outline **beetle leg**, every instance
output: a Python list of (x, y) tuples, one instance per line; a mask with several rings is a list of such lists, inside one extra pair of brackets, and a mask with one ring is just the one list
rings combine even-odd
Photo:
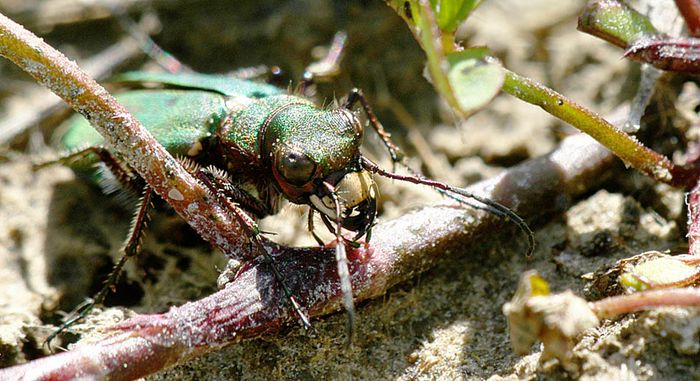
[[(145, 23), (143, 20), (137, 24), (132, 18), (130, 18), (124, 9), (120, 9), (117, 19), (120, 25), (138, 44), (141, 50), (150, 58), (169, 73), (193, 73), (194, 71), (175, 57), (172, 53), (168, 52), (159, 45), (149, 36), (149, 32), (141, 24)], [(267, 79), (269, 83), (278, 86), (282, 86), (282, 71), (278, 66), (267, 67), (265, 64), (252, 67), (246, 67), (236, 70), (232, 74), (233, 77), (246, 80)]]
[(314, 213), (314, 209), (310, 208), (309, 207), (308, 216), (308, 220), (307, 222), (309, 231), (319, 245), (319, 246), (323, 246), (325, 245), (322, 239), (316, 234), (313, 219)]
[(209, 166), (201, 170), (212, 183), (213, 188), (223, 192), (225, 196), (234, 202), (242, 206), (242, 208), (251, 213), (258, 218), (262, 218), (273, 213), (272, 208), (268, 205), (243, 189), (237, 184), (233, 183), (225, 172), (213, 166)]
[(224, 185), (224, 182), (228, 181), (226, 176), (217, 176), (215, 181), (210, 177), (212, 173), (219, 173), (221, 171), (214, 171), (213, 168), (206, 168), (196, 172), (195, 177), (202, 182), (213, 195), (222, 205), (227, 205), (248, 231), (250, 240), (253, 245), (257, 245), (263, 255), (270, 265), (276, 279), (290, 303), (294, 311), (301, 321), (305, 329), (310, 329), (311, 325), (309, 319), (301, 309), (301, 307), (287, 286), (283, 276), (279, 271), (269, 250), (269, 244), (266, 244), (255, 221), (242, 209), (231, 200), (219, 185)]
[(318, 79), (328, 79), (338, 75), (340, 71), (340, 62), (344, 55), (345, 46), (347, 41), (347, 33), (343, 31), (338, 31), (334, 36), (326, 55), (319, 60), (311, 63), (306, 68), (297, 90), (297, 93), (303, 96), (309, 96), (308, 90)]
[[(121, 186), (137, 194), (143, 189), (144, 183), (140, 176), (133, 171), (129, 166), (111, 154), (104, 146), (99, 145), (97, 146), (91, 146), (75, 152), (67, 154), (57, 159), (39, 163), (33, 165), (34, 171), (52, 165), (59, 164), (69, 166), (91, 155), (95, 155), (109, 170)], [(104, 189), (108, 194), (110, 189)]]
[(149, 35), (146, 24), (148, 20), (144, 21), (147, 16), (143, 17), (140, 23), (136, 23), (128, 14), (124, 7), (117, 7), (117, 19), (121, 27), (125, 31), (136, 41), (143, 52), (150, 58), (167, 71), (171, 73), (190, 73), (194, 71), (184, 64), (168, 52), (160, 47)]
[(74, 312), (72, 317), (62, 323), (57, 330), (47, 337), (45, 343), (49, 348), (52, 340), (61, 333), (78, 321), (84, 319), (91, 310), (97, 305), (101, 305), (109, 292), (113, 291), (127, 261), (138, 254), (139, 249), (145, 228), (149, 220), (148, 208), (151, 206), (151, 201), (153, 194), (153, 189), (146, 185), (143, 189), (142, 196), (140, 200), (130, 227), (130, 232), (122, 250), (123, 254), (119, 261), (114, 267), (100, 291), (92, 298), (78, 306)]

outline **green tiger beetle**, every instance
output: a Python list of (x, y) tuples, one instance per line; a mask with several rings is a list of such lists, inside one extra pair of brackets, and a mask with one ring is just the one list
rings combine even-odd
[[(182, 159), (186, 166), (215, 196), (228, 199), (237, 207), (252, 237), (260, 234), (254, 219), (277, 213), (282, 197), (295, 204), (309, 206), (309, 229), (321, 246), (325, 243), (314, 233), (313, 216), (317, 212), (325, 226), (335, 237), (335, 250), (344, 306), (348, 317), (348, 343), (351, 339), (354, 320), (354, 307), (345, 244), (356, 245), (363, 236), (368, 243), (377, 212), (377, 187), (371, 174), (432, 187), (468, 206), (467, 197), (480, 202), (488, 211), (512, 220), (528, 235), (531, 254), (535, 238), (526, 223), (515, 213), (503, 205), (440, 182), (425, 178), (412, 171), (410, 175), (401, 175), (383, 169), (362, 155), (360, 149), (365, 129), (353, 109), (358, 101), (371, 126), (380, 137), (395, 163), (403, 164), (403, 156), (373, 112), (362, 91), (355, 89), (333, 109), (319, 108), (302, 94), (312, 78), (306, 75), (296, 94), (271, 85), (227, 76), (191, 73), (160, 73), (130, 72), (116, 77), (113, 82), (130, 86), (130, 90), (116, 95), (117, 100), (129, 110), (171, 154)], [(95, 172), (95, 164), (102, 163), (122, 187), (142, 194), (122, 256), (102, 288), (95, 297), (79, 307), (74, 317), (66, 321), (47, 341), (86, 315), (93, 306), (101, 303), (119, 276), (126, 261), (137, 253), (153, 192), (143, 180), (119, 158), (102, 145), (103, 139), (81, 116), (74, 116), (54, 135), (56, 146), (71, 153), (59, 159), (39, 166), (61, 163), (94, 180), (104, 181), (105, 173)], [(274, 272), (295, 312), (305, 327), (310, 327), (309, 320), (288, 290), (269, 256)], [(330, 54), (337, 60), (339, 55), (336, 40)], [(342, 230), (353, 232), (352, 239), (344, 238)]]

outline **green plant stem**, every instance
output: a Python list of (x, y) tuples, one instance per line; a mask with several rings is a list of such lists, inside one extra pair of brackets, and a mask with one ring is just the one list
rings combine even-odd
[(614, 0), (599, 0), (588, 2), (578, 20), (578, 30), (593, 35), (621, 48), (626, 48), (631, 42), (644, 36), (650, 36), (654, 35), (661, 36), (662, 34), (656, 30), (647, 17), (641, 14), (622, 2)]
[(636, 139), (617, 128), (593, 112), (579, 105), (557, 92), (527, 78), (506, 70), (506, 77), (502, 90), (524, 101), (540, 107), (552, 115), (568, 123), (592, 137), (609, 149), (629, 166), (633, 167), (659, 181), (676, 186), (688, 184), (689, 177), (696, 177), (682, 168), (676, 166), (667, 158), (639, 143)]
[[(427, 65), (433, 85), (438, 92), (450, 105), (453, 109), (461, 112), (461, 107), (455, 96), (445, 71), (448, 64), (445, 58), (445, 54), (443, 42), (447, 40), (438, 28), (434, 13), (431, 8), (428, 0), (419, 0), (420, 17), (418, 18), (416, 27), (409, 25), (417, 40), (426, 54), (427, 60)], [(452, 47), (450, 42), (448, 49)]]

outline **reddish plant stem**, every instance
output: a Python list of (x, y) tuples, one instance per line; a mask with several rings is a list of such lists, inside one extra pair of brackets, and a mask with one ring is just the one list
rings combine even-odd
[(626, 58), (630, 58), (643, 63), (648, 63), (661, 70), (683, 73), (695, 74), (700, 73), (700, 40), (696, 38), (686, 37), (680, 37), (674, 38), (653, 36), (641, 38), (630, 43), (627, 47), (624, 54)]
[(207, 194), (206, 189), (189, 174), (107, 91), (88, 76), (73, 62), (18, 24), (0, 14), (0, 54), (11, 60), (42, 84), (47, 87), (89, 120), (95, 129), (102, 134), (109, 147), (122, 156), (166, 202), (172, 206), (205, 240), (234, 258), (253, 258), (256, 254), (246, 244), (246, 237), (239, 222), (226, 206), (219, 205)]
[[(35, 108), (33, 112), (14, 115), (10, 118), (6, 118), (0, 121), (0, 144), (5, 144), (12, 141), (15, 137), (28, 129), (41, 124), (49, 117), (61, 112), (64, 109), (68, 110), (62, 100), (58, 99), (47, 92), (38, 99), (34, 99), (32, 104)], [(138, 45), (129, 37), (125, 37), (113, 45), (103, 51), (92, 57), (82, 65), (84, 71), (90, 74), (91, 78), (105, 79), (115, 71), (118, 67), (122, 66), (127, 62), (143, 54)]]
[[(245, 266), (234, 280), (222, 290), (206, 298), (177, 307), (158, 315), (140, 315), (109, 328), (116, 333), (101, 342), (83, 345), (73, 350), (0, 371), (0, 379), (13, 379), (25, 376), (35, 379), (63, 380), (81, 376), (120, 380), (140, 377), (188, 357), (234, 341), (274, 332), (294, 318), (268, 265), (260, 258)], [(388, 288), (429, 268), (440, 259), (452, 254), (463, 254), (462, 261), (475, 259), (466, 255), (465, 247), (478, 243), (480, 238), (511, 225), (483, 211), (445, 204), (426, 207), (375, 227), (371, 247), (347, 251), (355, 302), (383, 295)], [(512, 207), (522, 216), (532, 218), (563, 209), (572, 196), (586, 191), (604, 177), (615, 160), (612, 154), (586, 135), (577, 135), (566, 139), (556, 151), (513, 168), (494, 178), (470, 187), (469, 191)], [(340, 287), (332, 249), (308, 249), (278, 248), (275, 261), (290, 289), (311, 317), (342, 309)]]
[(684, 19), (689, 32), (692, 36), (696, 37), (700, 37), (700, 1), (696, 0), (675, 0), (676, 5), (680, 13)]
[(609, 297), (589, 304), (597, 316), (601, 318), (610, 318), (622, 314), (668, 306), (700, 306), (700, 289), (694, 288), (669, 288), (665, 289), (651, 290), (637, 292), (632, 294)]

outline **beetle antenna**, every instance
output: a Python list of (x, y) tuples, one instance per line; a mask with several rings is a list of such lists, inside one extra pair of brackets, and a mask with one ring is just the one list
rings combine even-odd
[(450, 197), (463, 204), (467, 204), (461, 197), (473, 199), (491, 208), (497, 215), (505, 217), (514, 222), (526, 235), (528, 239), (528, 248), (526, 256), (530, 257), (534, 251), (535, 245), (534, 234), (525, 221), (511, 209), (495, 201), (474, 194), (462, 188), (454, 187), (442, 182), (425, 178), (418, 174), (415, 174), (410, 176), (402, 175), (387, 171), (383, 169), (365, 157), (361, 157), (362, 165), (365, 170), (392, 179), (418, 184), (428, 185), (446, 193)]
[(347, 38), (347, 33), (344, 31), (338, 31), (334, 36), (332, 41), (325, 56), (319, 60), (311, 63), (307, 66), (297, 89), (298, 94), (304, 96), (308, 96), (307, 91), (317, 81), (331, 78), (337, 76), (340, 71), (340, 63), (344, 55)]
[(143, 52), (150, 58), (167, 71), (174, 74), (181, 73), (193, 73), (192, 69), (180, 61), (167, 51), (158, 45), (149, 35), (149, 29), (155, 29), (155, 23), (153, 17), (149, 18), (148, 14), (142, 18), (141, 22), (137, 23), (129, 16), (125, 6), (115, 5), (114, 9), (118, 22), (123, 30), (127, 32), (137, 43)]
[(398, 146), (391, 141), (391, 134), (387, 132), (372, 110), (368, 100), (361, 89), (354, 88), (350, 93), (342, 106), (349, 110), (359, 101), (371, 124), (390, 154), (394, 166), (398, 163), (411, 172), (412, 176), (405, 176), (383, 170), (365, 157), (362, 157), (362, 165), (367, 170), (393, 179), (432, 186), (445, 195), (463, 204), (478, 208), (468, 202), (463, 198), (471, 198), (483, 204), (487, 208), (482, 208), (496, 215), (510, 219), (527, 235), (529, 247), (526, 256), (531, 256), (535, 247), (534, 234), (525, 221), (513, 211), (507, 207), (493, 200), (475, 195), (461, 188), (454, 187), (444, 183), (425, 178), (406, 163), (405, 156)]
[(363, 91), (358, 88), (353, 88), (343, 104), (343, 107), (349, 110), (353, 107), (356, 102), (359, 101), (372, 126), (389, 152), (391, 159), (394, 164), (404, 162), (405, 156), (398, 146), (391, 141), (391, 134), (386, 131), (381, 123), (374, 113)]
[(354, 330), (355, 313), (354, 308), (353, 294), (349, 271), (347, 255), (345, 248), (345, 241), (341, 233), (342, 226), (341, 219), (341, 203), (338, 197), (335, 189), (331, 184), (324, 182), (323, 184), (329, 192), (335, 206), (336, 215), (334, 232), (336, 237), (336, 243), (335, 248), (337, 267), (341, 288), (343, 304), (347, 312), (347, 332), (346, 345), (350, 346), (352, 342)]

